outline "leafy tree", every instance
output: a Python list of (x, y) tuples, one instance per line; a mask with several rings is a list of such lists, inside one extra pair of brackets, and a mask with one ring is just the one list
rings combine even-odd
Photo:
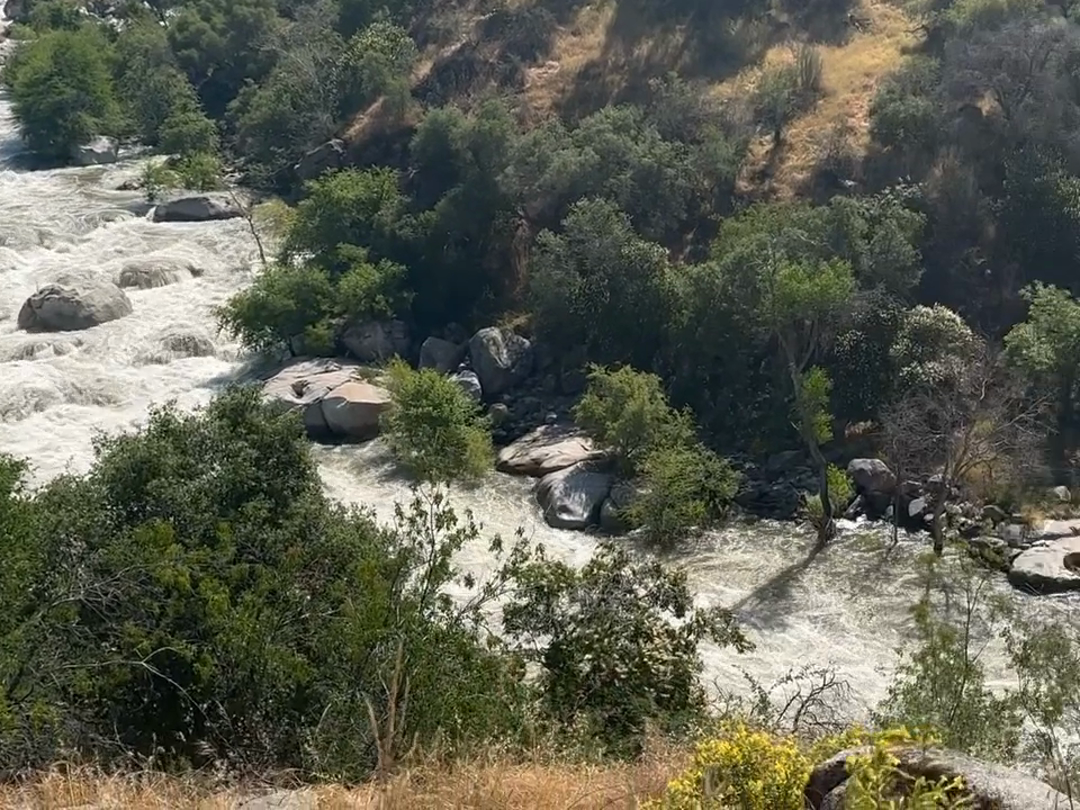
[(957, 379), (972, 360), (978, 347), (978, 341), (971, 330), (958, 314), (939, 304), (932, 307), (916, 306), (905, 314), (890, 353), (899, 384), (903, 387), (926, 385), (932, 386), (945, 385)]
[(171, 154), (185, 157), (197, 154), (206, 155), (216, 155), (220, 146), (216, 124), (195, 107), (186, 108), (182, 106), (167, 117), (162, 124), (159, 133), (160, 143), (163, 150)]
[(1080, 377), (1080, 303), (1065, 290), (1037, 283), (1024, 291), (1030, 307), (1026, 321), (1016, 325), (1005, 337), (1007, 356), (1014, 365), (1023, 370), (1039, 389), (1045, 391), (1054, 399), (1057, 420), (1057, 435), (1056, 462), (1065, 466), (1076, 443), (1073, 438), (1076, 421), (1076, 387)]
[(409, 101), (410, 85), (410, 74), (417, 56), (417, 47), (404, 28), (385, 20), (375, 22), (350, 38), (344, 52), (344, 108), (346, 112), (360, 109), (380, 96), (385, 96), (389, 105), (399, 114), (404, 112)]
[(579, 570), (547, 558), (542, 551), (515, 571), (516, 588), (503, 613), (504, 629), (524, 657), (542, 667), (540, 683), (546, 712), (567, 726), (584, 723), (597, 740), (617, 753), (640, 750), (647, 721), (669, 722), (692, 719), (702, 711), (704, 697), (698, 678), (702, 665), (696, 648), (704, 638), (743, 652), (752, 646), (723, 609), (696, 610), (684, 572), (669, 571), (656, 561), (639, 561), (613, 543), (602, 543), (590, 562)]
[(626, 366), (612, 370), (593, 365), (589, 372), (586, 392), (574, 410), (575, 419), (600, 446), (611, 449), (619, 460), (623, 470), (629, 474), (639, 471), (650, 452), (665, 447), (679, 447), (693, 443), (693, 424), (688, 413), (676, 411), (669, 404), (658, 376)]
[(5, 80), (11, 88), (15, 114), (19, 121), (22, 135), (31, 149), (44, 157), (66, 160), (73, 148), (94, 136), (115, 133), (120, 126), (121, 113), (110, 70), (111, 47), (97, 28), (86, 26), (77, 30), (51, 31), (24, 45), (17, 58), (10, 62), (4, 72)]
[(664, 248), (636, 236), (627, 217), (612, 204), (602, 200), (584, 200), (573, 205), (560, 235), (546, 230), (538, 238), (531, 265), (530, 292), (538, 331), (558, 348), (584, 347), (587, 358), (601, 363), (626, 362), (639, 368), (652, 368), (667, 312), (669, 266)]
[(387, 385), (392, 395), (392, 405), (383, 418), (383, 425), (388, 444), (398, 460), (423, 483), (446, 484), (459, 479), (476, 481), (492, 470), (494, 459), (489, 426), (475, 403), (456, 382), (432, 369), (415, 370), (398, 358), (389, 365)]

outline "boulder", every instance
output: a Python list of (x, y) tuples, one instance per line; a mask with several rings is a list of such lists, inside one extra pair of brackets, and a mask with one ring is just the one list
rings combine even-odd
[(505, 424), (510, 418), (510, 411), (508, 406), (504, 403), (494, 403), (488, 410), (488, 416), (493, 427), (499, 427)]
[(928, 500), (924, 497), (920, 497), (912, 500), (907, 506), (908, 517), (912, 519), (916, 519), (922, 516), (927, 512), (928, 506)]
[(106, 137), (97, 137), (85, 144), (79, 145), (72, 150), (71, 158), (73, 163), (78, 166), (90, 166), (112, 164), (118, 160), (118, 145), (116, 140)]
[(359, 364), (327, 359), (299, 360), (286, 366), (264, 382), (263, 391), (265, 397), (280, 404), (284, 407), (300, 411), (308, 434), (311, 438), (322, 439), (332, 435), (322, 408), (322, 400), (332, 391), (353, 380)]
[(117, 283), (122, 288), (152, 289), (170, 285), (195, 275), (188, 264), (179, 260), (156, 258), (158, 259), (143, 259), (126, 262), (121, 269)]
[(591, 441), (572, 426), (555, 424), (540, 426), (501, 450), (498, 455), (496, 470), (512, 474), (541, 477), (585, 461), (599, 458), (603, 453), (594, 449)]
[(483, 397), (483, 390), (478, 376), (474, 371), (467, 369), (463, 369), (454, 374), (451, 378), (463, 389), (468, 396), (477, 402), (481, 401)]
[(768, 458), (764, 466), (764, 472), (770, 481), (778, 480), (795, 467), (802, 466), (806, 456), (801, 450), (786, 450), (774, 454)]
[[(1069, 806), (1068, 798), (1037, 778), (1008, 767), (982, 762), (954, 751), (908, 747), (898, 747), (891, 750), (899, 761), (899, 767), (913, 778), (924, 777), (931, 781), (961, 777), (976, 810), (1057, 810)], [(804, 794), (806, 805), (813, 810), (841, 810), (848, 776), (847, 761), (849, 757), (868, 752), (865, 748), (846, 750), (815, 767), (809, 778)]]
[(1014, 559), (1008, 575), (1009, 582), (1015, 586), (1039, 593), (1048, 593), (1072, 590), (1080, 590), (1080, 537), (1069, 537), (1039, 542), (1023, 551)]
[(1066, 486), (1055, 486), (1049, 491), (1049, 495), (1060, 503), (1069, 503), (1072, 499), (1072, 495), (1070, 489)]
[(992, 504), (988, 504), (983, 507), (981, 511), (981, 518), (984, 520), (996, 525), (1006, 520), (1008, 516), (1006, 512), (999, 506)]
[(321, 406), (324, 419), (330, 432), (341, 439), (356, 441), (365, 441), (378, 435), (381, 415), (389, 407), (391, 400), (389, 392), (382, 388), (362, 381), (349, 381), (331, 391), (322, 399)]
[(609, 496), (603, 503), (600, 514), (600, 527), (603, 531), (613, 534), (621, 534), (629, 530), (629, 526), (622, 514), (623, 510), (631, 506), (639, 496), (639, 490), (628, 482), (618, 482), (613, 485)]
[(228, 198), (218, 198), (204, 195), (179, 198), (156, 205), (152, 216), (154, 222), (162, 223), (175, 222), (201, 222), (229, 219), (242, 216), (241, 210)]
[(29, 297), (20, 310), (17, 320), (18, 328), (31, 332), (53, 332), (83, 330), (124, 317), (132, 313), (132, 305), (126, 294), (116, 285), (104, 278), (88, 275), (67, 275), (44, 287)]
[(464, 357), (467, 347), (433, 336), (427, 338), (420, 347), (419, 368), (432, 368), (443, 374), (448, 373), (457, 367)]
[(202, 330), (191, 328), (176, 327), (168, 330), (158, 339), (158, 344), (164, 355), (170, 358), (203, 357), (209, 357), (215, 355), (215, 346), (209, 335)]
[(584, 464), (579, 464), (548, 474), (541, 479), (537, 491), (537, 499), (543, 509), (543, 516), (548, 525), (562, 529), (582, 529), (597, 523), (603, 502), (607, 499), (612, 488), (613, 475), (596, 471)]
[(345, 163), (347, 158), (347, 148), (345, 142), (340, 139), (332, 139), (306, 153), (294, 167), (294, 171), (302, 181), (314, 180), (327, 171), (340, 169)]
[(880, 493), (891, 494), (896, 485), (896, 476), (884, 462), (878, 459), (861, 458), (852, 460), (848, 465), (847, 470), (849, 476), (853, 479), (857, 491), (861, 493)]
[(408, 352), (410, 343), (407, 325), (403, 321), (393, 320), (389, 321), (374, 321), (352, 324), (345, 329), (341, 336), (342, 343), (353, 356), (364, 363), (373, 363), (386, 361), (396, 356), (405, 356)]
[(527, 378), (533, 368), (533, 351), (530, 341), (508, 329), (496, 327), (489, 327), (479, 331), (470, 339), (468, 347), (472, 365), (478, 376), (485, 396), (492, 397), (504, 392)]

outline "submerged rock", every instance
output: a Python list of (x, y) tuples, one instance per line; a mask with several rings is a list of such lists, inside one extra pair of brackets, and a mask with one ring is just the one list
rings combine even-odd
[(499, 451), (496, 467), (499, 471), (517, 475), (544, 476), (582, 462), (600, 458), (603, 454), (594, 448), (590, 439), (584, 436), (573, 426), (556, 424), (541, 426)]
[(132, 260), (124, 264), (119, 274), (117, 284), (122, 288), (152, 289), (174, 284), (198, 274), (189, 264), (178, 260), (157, 258)]
[(1040, 542), (1021, 552), (1013, 561), (1008, 576), (1010, 584), (1040, 593), (1048, 593), (1072, 590), (1080, 590), (1080, 537), (1070, 537)]
[(28, 332), (51, 332), (83, 330), (124, 317), (132, 313), (132, 305), (126, 294), (118, 286), (103, 278), (87, 274), (64, 276), (52, 283), (45, 286), (29, 297), (20, 310), (17, 320), (18, 327)]
[(583, 464), (579, 464), (547, 475), (540, 480), (537, 492), (537, 499), (542, 507), (545, 521), (554, 528), (567, 529), (582, 529), (598, 523), (601, 507), (611, 491), (614, 478), (610, 474), (596, 471)]

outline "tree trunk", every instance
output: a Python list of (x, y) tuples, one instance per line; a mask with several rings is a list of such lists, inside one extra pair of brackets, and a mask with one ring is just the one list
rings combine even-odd
[(817, 469), (819, 477), (819, 495), (821, 502), (823, 518), (821, 524), (818, 528), (818, 544), (824, 546), (835, 537), (836, 531), (828, 480), (828, 465), (820, 450), (817, 442), (808, 438), (807, 443), (813, 460)]
[(947, 498), (948, 488), (944, 481), (942, 483), (942, 489), (935, 501), (931, 525), (933, 541), (933, 549), (936, 556), (942, 556), (944, 548), (944, 528), (942, 524), (942, 518), (944, 514)]

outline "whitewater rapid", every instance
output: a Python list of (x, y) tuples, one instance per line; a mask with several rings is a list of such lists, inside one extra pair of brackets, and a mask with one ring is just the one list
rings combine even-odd
[[(30, 171), (20, 164), (21, 147), (8, 100), (0, 94), (0, 375), (0, 450), (30, 460), (32, 481), (39, 484), (65, 472), (83, 472), (91, 466), (94, 435), (129, 430), (143, 422), (151, 405), (174, 399), (185, 410), (205, 403), (228, 382), (243, 378), (245, 365), (236, 345), (217, 331), (212, 310), (251, 281), (257, 251), (243, 220), (196, 224), (156, 224), (147, 220), (140, 193), (114, 190), (124, 181), (139, 176), (140, 162), (126, 159), (113, 166)], [(909, 607), (919, 595), (914, 557), (926, 548), (918, 541), (905, 541), (886, 556), (882, 530), (846, 523), (837, 543), (800, 568), (813, 542), (804, 531), (789, 525), (737, 526), (708, 536), (669, 560), (686, 568), (701, 604), (732, 606), (758, 648), (747, 655), (706, 648), (706, 676), (722, 687), (746, 693), (745, 671), (766, 684), (803, 665), (831, 666), (853, 688), (852, 707), (868, 707), (882, 697), (896, 661), (895, 651), (910, 633)], [(127, 291), (135, 311), (128, 317), (78, 333), (31, 335), (16, 330), (17, 310), (33, 291), (66, 271), (88, 271), (115, 278), (124, 262), (151, 256), (185, 260), (203, 274), (160, 289)], [(552, 530), (541, 521), (528, 481), (496, 476), (477, 491), (455, 493), (455, 505), (473, 510), (486, 531), (510, 537), (518, 527), (556, 556), (580, 564), (588, 559), (596, 541), (585, 534)], [(368, 505), (389, 519), (395, 502), (408, 494), (375, 445), (316, 449), (329, 494), (343, 501)], [(170, 359), (155, 348), (162, 336), (179, 330), (204, 334), (215, 342), (212, 357)], [(481, 575), (492, 567), (486, 541), (462, 552), (461, 566)], [(1069, 616), (1068, 601), (1043, 601), (1012, 595), (1028, 608)], [(1007, 682), (1000, 652), (992, 646), (985, 655), (992, 677), (999, 685)]]

